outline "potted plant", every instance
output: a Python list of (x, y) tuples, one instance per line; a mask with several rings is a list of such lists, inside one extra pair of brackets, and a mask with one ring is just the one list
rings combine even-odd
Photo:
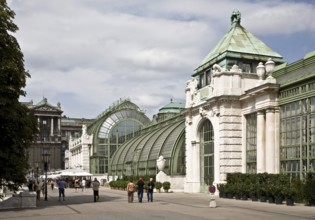
[(235, 189), (235, 184), (227, 183), (225, 187), (226, 187), (226, 190), (227, 198), (232, 199), (234, 198), (236, 190)]
[(248, 200), (249, 195), (250, 191), (250, 188), (244, 183), (240, 183), (239, 185), (240, 189), (240, 193), (242, 201), (243, 200)]
[(259, 192), (258, 187), (256, 184), (251, 184), (249, 187), (249, 194), (253, 202), (254, 201), (258, 201)]
[(306, 177), (303, 191), (304, 197), (306, 201), (306, 205), (313, 206), (315, 206), (315, 186), (314, 188), (315, 182), (315, 174), (311, 173), (308, 173)]
[(274, 184), (272, 195), (273, 195), (275, 204), (282, 204), (284, 197), (283, 190), (285, 186), (285, 185), (282, 186), (278, 184), (276, 184), (275, 186)]
[(259, 192), (259, 198), (261, 202), (266, 202), (267, 200), (267, 191), (265, 183), (264, 185), (260, 185), (258, 190)]
[(286, 186), (284, 186), (283, 189), (283, 194), (285, 201), (286, 199), (286, 204), (289, 206), (293, 206), (294, 204), (294, 198), (296, 194), (296, 190), (290, 185)]
[(219, 197), (222, 198), (226, 198), (226, 186), (225, 188), (226, 184), (219, 184), (218, 183), (217, 188), (219, 192)]
[(166, 181), (162, 183), (163, 189), (165, 192), (169, 192), (167, 191), (170, 189), (171, 183), (167, 181)]
[(162, 188), (162, 183), (158, 181), (156, 182), (155, 183), (155, 187), (158, 193), (160, 193), (160, 189)]
[(234, 196), (236, 200), (240, 200), (241, 199), (242, 191), (241, 183), (236, 183), (232, 184), (234, 185)]

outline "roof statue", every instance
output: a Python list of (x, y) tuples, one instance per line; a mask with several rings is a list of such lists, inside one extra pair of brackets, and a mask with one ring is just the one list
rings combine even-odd
[(241, 18), (241, 13), (236, 9), (232, 12), (231, 19), (231, 25), (233, 25), (235, 23), (240, 24)]

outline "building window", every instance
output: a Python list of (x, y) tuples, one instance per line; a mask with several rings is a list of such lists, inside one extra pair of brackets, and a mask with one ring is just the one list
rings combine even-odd
[(200, 141), (201, 152), (203, 156), (203, 169), (204, 171), (202, 176), (203, 183), (207, 185), (213, 182), (214, 180), (214, 134), (213, 127), (210, 121), (209, 120), (205, 121), (201, 129), (200, 136), (201, 134)]
[(249, 173), (256, 173), (257, 171), (257, 114), (255, 113), (246, 116), (246, 172)]
[(242, 72), (248, 73), (252, 73), (251, 64), (247, 63), (243, 63), (242, 68)]
[(210, 85), (211, 81), (211, 78), (212, 74), (211, 70), (206, 70), (208, 71), (202, 72), (199, 76), (199, 88), (202, 88), (208, 85)]
[(281, 106), (280, 139), (280, 167), (281, 173), (285, 173), (289, 174), (293, 176), (300, 176), (300, 178), (304, 178), (307, 172), (315, 172), (315, 97), (310, 97), (301, 100), (286, 104)]
[[(100, 130), (98, 142), (95, 146), (95, 151), (94, 153), (100, 155), (99, 164), (99, 169), (96, 173), (108, 173), (108, 164), (111, 158), (119, 147), (128, 140), (134, 137), (137, 132), (141, 130), (142, 124), (138, 121), (134, 120), (133, 118), (129, 118), (118, 121), (118, 119), (114, 113), (109, 119), (113, 119), (108, 127), (111, 129), (106, 129), (107, 132), (105, 136), (110, 138), (102, 138), (105, 128)], [(103, 127), (108, 125), (104, 123)]]
[[(172, 174), (175, 175), (185, 175), (186, 171), (185, 160), (185, 141), (184, 136), (185, 135), (181, 136), (178, 144), (175, 150), (175, 152), (173, 157)], [(154, 162), (154, 167), (155, 165), (155, 160)]]

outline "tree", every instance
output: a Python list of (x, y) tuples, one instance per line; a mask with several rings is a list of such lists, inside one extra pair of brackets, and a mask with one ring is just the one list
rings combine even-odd
[(27, 150), (33, 142), (35, 136), (38, 132), (36, 118), (26, 106), (19, 102), (19, 96), (25, 96), (26, 92), (22, 89), (26, 86), (26, 79), (31, 75), (24, 69), (24, 58), (19, 45), (16, 39), (12, 34), (18, 30), (18, 28), (13, 22), (15, 14), (7, 5), (6, 0), (0, 0), (0, 186), (7, 185), (8, 188), (12, 190), (16, 190), (26, 181), (25, 177), (29, 167)]

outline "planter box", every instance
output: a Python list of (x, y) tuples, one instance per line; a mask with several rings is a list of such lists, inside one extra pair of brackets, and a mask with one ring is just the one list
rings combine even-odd
[(260, 197), (260, 202), (267, 202), (267, 197), (263, 196)]
[(275, 199), (275, 204), (279, 204), (278, 205), (283, 203), (283, 199), (280, 197), (276, 198)]
[(287, 199), (286, 202), (287, 206), (294, 206), (294, 200), (292, 199)]
[(258, 201), (258, 198), (256, 196), (252, 196), (251, 198), (253, 202)]

